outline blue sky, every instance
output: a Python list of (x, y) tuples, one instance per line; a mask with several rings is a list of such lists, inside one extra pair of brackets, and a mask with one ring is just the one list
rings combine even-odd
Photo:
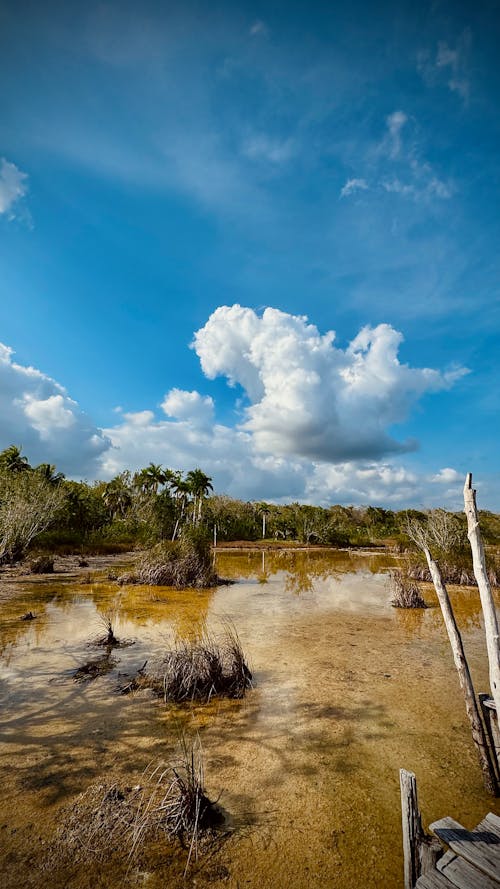
[[(498, 468), (499, 196), (499, 3), (407, 3), (316, 3), (13, 3), (0, 1), (0, 338), (6, 347), (0, 374), (0, 447), (15, 441), (35, 460), (55, 460), (69, 474), (91, 478), (156, 461), (184, 470), (198, 464), (214, 476), (217, 489), (247, 498), (304, 499), (320, 502), (459, 505), (462, 475), (472, 469), (485, 507), (500, 509)], [(359, 345), (358, 334), (367, 326), (376, 332)], [(333, 345), (320, 338), (334, 330)]]

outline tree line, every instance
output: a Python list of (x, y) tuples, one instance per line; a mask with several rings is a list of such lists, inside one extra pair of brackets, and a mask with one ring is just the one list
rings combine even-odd
[[(49, 462), (32, 467), (20, 447), (12, 445), (0, 453), (0, 564), (12, 562), (22, 557), (31, 546), (62, 551), (72, 551), (80, 547), (103, 551), (146, 546), (165, 540), (176, 540), (186, 528), (194, 528), (219, 541), (243, 540), (254, 541), (264, 538), (268, 540), (337, 546), (363, 546), (380, 543), (403, 547), (408, 544), (406, 530), (408, 518), (423, 519), (425, 514), (414, 510), (397, 512), (373, 506), (361, 507), (334, 505), (325, 508), (296, 502), (289, 504), (275, 504), (264, 501), (243, 501), (213, 492), (212, 479), (198, 467), (184, 473), (152, 463), (136, 472), (123, 471), (109, 481), (88, 482), (69, 480)], [(500, 543), (500, 517), (492, 513), (482, 512), (481, 521), (486, 541)], [(461, 528), (465, 528), (463, 515), (457, 513), (455, 518)]]

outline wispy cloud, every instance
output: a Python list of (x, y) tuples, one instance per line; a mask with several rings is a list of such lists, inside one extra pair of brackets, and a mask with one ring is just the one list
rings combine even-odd
[(401, 132), (408, 120), (407, 116), (402, 110), (397, 110), (388, 116), (386, 121), (388, 132), (388, 141), (387, 141), (390, 157), (395, 159), (400, 154), (401, 148)]
[(249, 33), (251, 37), (265, 37), (269, 36), (269, 29), (265, 22), (259, 19), (254, 22), (249, 29)]
[(432, 86), (441, 82), (443, 75), (447, 78), (447, 85), (450, 91), (457, 93), (466, 104), (469, 100), (471, 87), (468, 72), (468, 57), (471, 41), (471, 33), (469, 29), (465, 29), (457, 40), (453, 48), (447, 41), (439, 41), (436, 49), (432, 52), (428, 50), (421, 50), (417, 57), (417, 69), (428, 86)]
[(248, 159), (259, 161), (266, 161), (276, 165), (285, 163), (291, 159), (295, 153), (296, 149), (296, 145), (292, 139), (275, 139), (265, 134), (259, 134), (251, 137), (244, 141), (242, 148), (242, 152)]
[(357, 191), (361, 191), (368, 190), (369, 186), (365, 179), (361, 178), (353, 178), (347, 180), (340, 192), (340, 197), (343, 198), (349, 196)]
[(28, 190), (27, 182), (28, 178), (27, 174), (23, 172), (13, 163), (2, 158), (0, 162), (0, 215), (6, 215), (10, 220), (16, 217), (16, 207), (18, 203), (26, 194)]

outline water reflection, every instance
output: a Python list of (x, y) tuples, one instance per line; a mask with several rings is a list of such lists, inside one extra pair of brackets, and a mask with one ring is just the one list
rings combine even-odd
[[(458, 684), (439, 609), (431, 586), (425, 588), (426, 610), (405, 611), (390, 607), (386, 572), (397, 560), (387, 555), (350, 552), (221, 552), (217, 553), (217, 572), (238, 582), (205, 592), (136, 586), (120, 587), (110, 582), (26, 584), (3, 601), (0, 624), (0, 671), (3, 708), (2, 753), (4, 791), (17, 799), (15, 817), (32, 822), (41, 813), (57, 820), (60, 803), (112, 769), (126, 781), (135, 780), (147, 764), (174, 746), (180, 726), (201, 734), (207, 762), (207, 781), (215, 796), (224, 788), (223, 804), (238, 825), (248, 826), (248, 841), (239, 833), (224, 863), (249, 887), (287, 883), (290, 889), (310, 887), (310, 873), (321, 873), (324, 889), (380, 885), (374, 877), (384, 873), (387, 886), (399, 885), (401, 863), (394, 839), (399, 829), (398, 767), (412, 767), (419, 775), (421, 803), (427, 815), (437, 818), (449, 813), (468, 824), (498, 804), (484, 798)], [(212, 701), (208, 707), (165, 707), (146, 698), (120, 698), (116, 688), (146, 660), (157, 656), (172, 639), (197, 638), (206, 624), (216, 630), (225, 615), (234, 620), (256, 679), (256, 687), (244, 701)], [(480, 691), (488, 685), (479, 595), (476, 589), (450, 588), (450, 594)], [(82, 686), (74, 684), (71, 673), (89, 658), (89, 641), (102, 630), (101, 617), (113, 611), (117, 637), (137, 640), (133, 647), (113, 651), (117, 663), (110, 673)], [(118, 889), (111, 871), (94, 882)], [(359, 863), (359, 835), (366, 839), (366, 856)], [(19, 618), (31, 609), (37, 620), (24, 623)], [(310, 857), (310, 872), (304, 869), (304, 849)]]

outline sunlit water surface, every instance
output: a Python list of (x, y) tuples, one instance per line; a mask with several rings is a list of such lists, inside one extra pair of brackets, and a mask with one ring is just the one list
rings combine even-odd
[[(217, 573), (237, 582), (208, 591), (175, 591), (167, 588), (123, 587), (104, 581), (86, 585), (54, 579), (4, 589), (1, 601), (0, 646), (1, 756), (0, 885), (11, 888), (50, 885), (55, 887), (194, 886), (305, 889), (309, 887), (400, 887), (402, 874), (398, 769), (403, 766), (416, 772), (424, 820), (450, 815), (471, 828), (490, 810), (500, 810), (484, 793), (449, 647), (432, 589), (424, 590), (430, 609), (404, 612), (390, 607), (386, 571), (395, 562), (387, 555), (314, 552), (225, 552), (217, 554)], [(201, 736), (208, 792), (221, 800), (232, 833), (213, 854), (197, 863), (183, 882), (184, 850), (152, 855), (151, 868), (136, 869), (98, 863), (44, 871), (44, 851), (70, 802), (92, 783), (114, 781), (134, 785), (147, 765), (171, 757), (181, 730)], [(256, 682), (244, 701), (213, 701), (207, 706), (168, 707), (140, 696), (123, 697), (116, 692), (147, 661), (162, 653), (171, 640), (199, 635), (206, 624), (216, 632), (227, 617), (235, 623)], [(478, 692), (488, 689), (483, 627), (477, 590), (452, 588), (451, 595)], [(76, 684), (71, 677), (75, 669), (99, 653), (87, 643), (104, 632), (102, 617), (113, 611), (116, 635), (135, 644), (114, 651), (111, 672), (89, 683)], [(37, 615), (33, 622), (19, 620), (29, 610)]]

